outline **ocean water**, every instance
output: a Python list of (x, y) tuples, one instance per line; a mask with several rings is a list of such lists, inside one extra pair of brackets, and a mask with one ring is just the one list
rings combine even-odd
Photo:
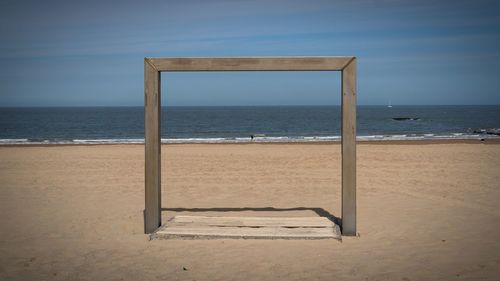
[[(162, 142), (168, 143), (241, 142), (295, 142), (340, 140), (340, 106), (234, 106), (230, 107), (162, 107)], [(63, 143), (142, 143), (144, 136), (144, 107), (48, 107), (46, 108), (0, 108), (0, 144)], [(386, 106), (357, 106), (357, 132), (359, 140), (444, 139), (461, 139), (500, 138), (500, 106), (394, 106), (390, 108)], [(396, 120), (392, 118), (402, 118), (405, 120)]]

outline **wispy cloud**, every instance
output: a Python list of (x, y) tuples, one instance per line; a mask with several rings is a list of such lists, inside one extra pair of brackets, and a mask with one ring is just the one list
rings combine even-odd
[[(128, 88), (141, 89), (141, 59), (146, 56), (196, 56), (267, 55), (358, 55), (360, 65), (361, 87), (372, 90), (363, 83), (373, 83), (374, 89), (383, 85), (373, 77), (381, 77), (380, 70), (384, 69), (388, 76), (398, 76), (398, 85), (403, 88), (413, 77), (424, 77), (420, 70), (431, 65), (449, 85), (464, 83), (453, 69), (463, 69), (473, 63), (485, 65), (478, 70), (486, 77), (500, 68), (500, 59), (497, 51), (500, 47), (500, 5), (493, 1), (376, 1), (372, 0), (354, 1), (332, 1), (328, 0), (310, 1), (289, 0), (267, 1), (261, 0), (159, 1), (4, 1), (0, 3), (0, 96), (19, 93), (14, 85), (36, 71), (45, 77), (27, 88), (34, 90), (43, 86), (51, 90), (47, 95), (61, 94), (62, 89), (75, 88), (79, 85), (95, 83), (94, 89), (99, 89), (99, 76), (84, 75), (89, 72), (120, 77), (138, 77), (118, 83), (121, 91)], [(76, 86), (72, 87), (57, 84), (61, 74)], [(119, 91), (106, 84), (101, 91), (120, 96)], [(492, 81), (484, 87), (492, 89), (496, 82)], [(81, 65), (81, 71), (71, 70), (77, 65)]]

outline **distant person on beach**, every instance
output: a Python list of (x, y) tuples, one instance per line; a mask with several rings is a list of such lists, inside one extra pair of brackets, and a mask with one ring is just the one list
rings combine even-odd
[(252, 135), (250, 136), (252, 141), (253, 141), (254, 137), (254, 135)]

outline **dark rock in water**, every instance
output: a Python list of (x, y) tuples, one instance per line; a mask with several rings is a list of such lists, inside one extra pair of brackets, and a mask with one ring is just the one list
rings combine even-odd
[(393, 120), (400, 121), (416, 120), (417, 120), (421, 119), (417, 117), (396, 117), (392, 118)]
[(496, 128), (492, 128), (494, 129), (484, 129), (474, 130), (473, 133), (478, 134), (482, 134), (493, 135), (500, 136), (500, 129)]
[(500, 130), (490, 130), (492, 131), (487, 131), (486, 134), (495, 135), (500, 136)]

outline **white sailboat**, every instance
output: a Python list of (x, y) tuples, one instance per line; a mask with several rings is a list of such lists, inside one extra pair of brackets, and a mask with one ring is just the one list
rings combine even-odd
[(389, 108), (392, 108), (391, 100), (390, 99), (387, 107)]

